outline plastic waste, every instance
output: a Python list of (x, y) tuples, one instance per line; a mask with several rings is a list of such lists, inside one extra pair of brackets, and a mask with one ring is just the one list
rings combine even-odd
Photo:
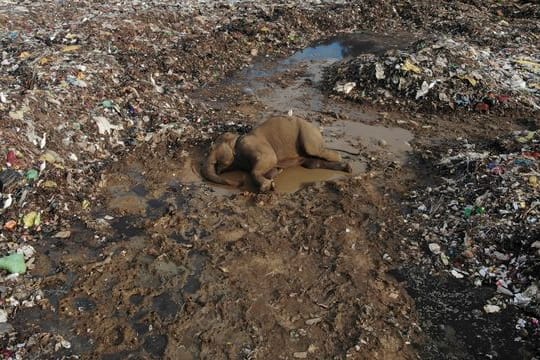
[(24, 255), (19, 253), (14, 253), (0, 258), (0, 269), (6, 270), (10, 273), (14, 273), (25, 274), (27, 267), (24, 259)]
[(40, 213), (35, 211), (32, 211), (23, 216), (23, 223), (25, 228), (32, 228), (32, 227), (40, 225), (41, 221), (41, 217)]
[(101, 105), (105, 108), (108, 108), (109, 109), (114, 107), (114, 105), (113, 101), (109, 100), (104, 100)]
[(36, 181), (39, 177), (39, 172), (35, 169), (31, 169), (27, 171), (26, 176), (27, 180), (32, 181)]
[(6, 156), (6, 162), (7, 166), (11, 167), (12, 166), (16, 166), (18, 162), (18, 159), (15, 151), (13, 150), (9, 150)]
[(10, 192), (15, 188), (22, 178), (22, 177), (17, 171), (8, 168), (0, 172), (0, 192), (1, 192), (5, 193)]

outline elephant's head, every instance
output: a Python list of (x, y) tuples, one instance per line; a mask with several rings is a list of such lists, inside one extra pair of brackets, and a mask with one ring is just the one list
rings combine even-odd
[(235, 181), (226, 179), (220, 176), (221, 173), (233, 165), (235, 158), (235, 145), (239, 136), (231, 133), (225, 133), (217, 138), (213, 146), (211, 147), (210, 152), (205, 163), (202, 168), (202, 173), (205, 178), (216, 183), (236, 186), (240, 186), (241, 184)]

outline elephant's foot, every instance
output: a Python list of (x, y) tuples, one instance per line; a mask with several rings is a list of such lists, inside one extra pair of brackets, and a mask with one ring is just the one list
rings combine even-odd
[(237, 187), (238, 188), (242, 186), (243, 185), (243, 181), (227, 180), (227, 185), (234, 187)]
[(266, 179), (262, 181), (260, 185), (260, 191), (263, 192), (268, 192), (274, 190), (275, 190), (275, 184), (273, 180)]

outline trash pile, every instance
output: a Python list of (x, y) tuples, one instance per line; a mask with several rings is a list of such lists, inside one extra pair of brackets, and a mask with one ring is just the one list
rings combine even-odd
[(496, 295), (485, 304), (483, 310), (487, 313), (498, 312), (511, 305), (523, 309), (523, 317), (516, 326), (527, 328), (530, 335), (540, 336), (540, 284), (539, 280), (540, 242), (540, 131), (522, 131), (499, 141), (503, 151), (485, 150), (462, 139), (449, 148), (438, 160), (436, 168), (440, 177), (440, 184), (421, 191), (414, 191), (408, 194), (405, 204), (412, 211), (403, 219), (408, 229), (407, 238), (412, 248), (417, 250), (415, 261), (418, 264), (469, 282), (476, 287), (485, 286), (497, 287)]
[[(14, 343), (17, 333), (11, 321), (15, 314), (23, 309), (37, 306), (46, 307), (48, 302), (41, 288), (41, 280), (28, 274), (35, 266), (37, 251), (36, 244), (42, 246), (45, 235), (60, 238), (69, 237), (69, 231), (52, 232), (58, 223), (67, 221), (58, 219), (58, 207), (67, 207), (58, 191), (61, 181), (58, 177), (59, 168), (63, 168), (57, 154), (52, 151), (45, 151), (33, 163), (25, 153), (11, 149), (2, 154), (2, 162), (0, 166), (0, 271), (0, 297), (2, 305), (0, 312), (0, 337), (10, 343)], [(2, 354), (7, 358), (13, 357), (17, 350), (14, 346), (2, 348)]]
[(325, 87), (350, 99), (361, 101), (365, 100), (383, 104), (395, 103), (405, 105), (409, 107), (433, 110), (464, 109), (484, 112), (497, 108), (521, 108), (535, 111), (540, 110), (540, 61), (538, 49), (534, 44), (528, 47), (507, 47), (496, 50), (471, 44), (464, 38), (436, 37), (416, 41), (407, 51), (391, 50), (380, 56), (369, 54), (334, 64), (328, 70), (325, 77)]

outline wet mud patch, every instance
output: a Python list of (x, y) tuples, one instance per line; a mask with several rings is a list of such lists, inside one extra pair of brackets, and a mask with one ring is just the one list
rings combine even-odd
[[(183, 187), (176, 189), (175, 195), (183, 198), (191, 191), (189, 206), (167, 213), (147, 224), (144, 234), (108, 243), (101, 253), (109, 254), (104, 261), (86, 267), (85, 274), (61, 302), (59, 317), (75, 320), (78, 329), (93, 329), (87, 334), (94, 344), (90, 354), (108, 354), (106, 359), (130, 355), (155, 358), (213, 358), (258, 356), (264, 358), (291, 357), (296, 353), (321, 358), (339, 355), (384, 354), (384, 358), (409, 358), (410, 346), (405, 343), (415, 341), (415, 330), (404, 325), (413, 315), (410, 302), (399, 287), (381, 271), (386, 267), (380, 257), (379, 246), (371, 240), (376, 219), (375, 205), (383, 201), (377, 192), (358, 181), (351, 184), (340, 180), (324, 184), (316, 184), (290, 194), (261, 196), (237, 194), (223, 199), (202, 187), (197, 191)], [(354, 189), (357, 198), (342, 197)]]

